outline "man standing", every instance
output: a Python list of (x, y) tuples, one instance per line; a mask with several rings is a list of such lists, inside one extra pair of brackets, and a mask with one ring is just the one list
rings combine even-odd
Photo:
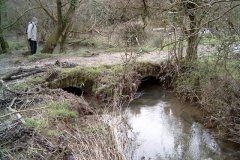
[(29, 22), (27, 29), (27, 35), (31, 51), (31, 54), (35, 54), (37, 50), (37, 28), (36, 23), (37, 25), (38, 21), (36, 17), (33, 17), (31, 22)]

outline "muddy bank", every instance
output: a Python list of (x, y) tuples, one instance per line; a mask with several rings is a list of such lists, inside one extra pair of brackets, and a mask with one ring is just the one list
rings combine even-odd
[[(93, 67), (81, 67), (65, 68), (60, 66), (50, 65), (45, 72), (35, 74), (19, 79), (3, 82), (1, 88), (1, 116), (0, 114), (1, 123), (0, 127), (2, 135), (1, 140), (1, 159), (7, 159), (11, 156), (17, 156), (21, 155), (23, 159), (32, 159), (42, 157), (57, 158), (64, 159), (74, 157), (92, 159), (124, 159), (122, 154), (116, 147), (116, 140), (113, 134), (112, 126), (110, 126), (101, 119), (101, 114), (111, 108), (111, 112), (121, 106), (123, 102), (127, 103), (134, 98), (134, 95), (137, 90), (142, 78), (150, 75), (156, 77), (160, 75), (159, 71), (164, 65), (145, 63), (138, 63), (136, 64)], [(105, 104), (105, 108), (101, 108), (95, 103), (89, 103), (85, 98), (86, 93), (88, 97), (95, 97), (95, 100)], [(31, 146), (33, 146), (39, 151), (33, 152)], [(9, 110), (9, 105), (15, 109)], [(10, 123), (11, 127), (4, 127)], [(11, 140), (7, 137), (13, 137)], [(31, 145), (28, 144), (31, 140)]]
[[(158, 75), (159, 64), (148, 65), (144, 63), (136, 65), (121, 65), (94, 67), (78, 67), (67, 68), (60, 66), (53, 65), (47, 66), (44, 72), (27, 75), (21, 72), (14, 72), (25, 76), (21, 76), (12, 74), (8, 78), (6, 82), (1, 81), (1, 92), (0, 96), (1, 112), (0, 118), (1, 122), (0, 128), (1, 136), (0, 154), (2, 159), (7, 159), (10, 157), (20, 156), (24, 159), (38, 159), (42, 157), (66, 159), (80, 159), (85, 159), (124, 159), (116, 146), (115, 140), (111, 126), (104, 122), (100, 115), (109, 108), (116, 108), (121, 105), (123, 98), (126, 102), (132, 99), (139, 85), (142, 76), (147, 76), (150, 74)], [(94, 105), (94, 103), (89, 103), (85, 98), (85, 93), (90, 97), (95, 97), (97, 101), (104, 102), (106, 108), (99, 109), (99, 105)], [(9, 78), (14, 76), (20, 78), (14, 79)], [(37, 151), (33, 152), (33, 146)]]
[[(56, 106), (63, 106), (62, 112), (56, 112), (54, 116), (47, 114), (48, 110), (41, 110), (37, 112), (31, 110), (30, 116), (27, 114), (22, 116), (29, 118), (30, 128), (32, 128), (34, 132), (40, 133), (57, 147), (61, 143), (54, 143), (63, 135), (71, 145), (71, 151), (74, 156), (89, 156), (94, 159), (93, 154), (96, 158), (100, 155), (103, 159), (121, 159), (121, 155), (115, 147), (106, 148), (111, 150), (114, 154), (108, 155), (104, 147), (106, 145), (115, 146), (115, 140), (111, 127), (101, 120), (101, 115), (106, 108), (100, 108), (103, 106), (115, 109), (120, 107), (123, 103), (127, 104), (132, 100), (138, 97), (136, 93), (141, 85), (150, 79), (151, 83), (155, 83), (166, 87), (171, 86), (176, 75), (177, 68), (174, 64), (168, 63), (149, 63), (138, 62), (136, 63), (128, 63), (121, 65), (104, 65), (96, 67), (88, 67), (76, 66), (68, 68), (68, 67), (57, 66), (53, 64), (47, 65), (48, 69), (44, 72), (20, 80), (11, 81), (7, 83), (10, 89), (16, 92), (24, 93), (26, 95), (32, 92), (40, 91), (44, 88), (49, 88), (49, 90), (57, 90), (55, 94), (50, 93), (46, 95), (47, 99), (39, 99), (39, 105), (31, 105), (32, 109), (38, 108), (44, 104), (52, 106), (56, 111)], [(78, 148), (87, 147), (85, 155), (78, 155), (80, 154), (79, 150), (74, 150), (77, 145), (74, 141), (78, 135), (85, 136), (84, 142), (78, 142), (84, 144)], [(5, 113), (9, 113), (7, 107), (11, 102), (14, 99), (9, 97), (7, 103), (2, 103), (5, 107)], [(97, 139), (102, 137), (101, 145), (95, 146), (95, 142), (91, 139)], [(192, 119), (182, 113), (182, 115), (188, 123), (192, 123)], [(100, 105), (97, 103), (88, 102), (84, 97), (90, 97), (90, 101), (96, 101), (106, 105)], [(90, 151), (94, 148), (101, 151), (99, 153)], [(12, 148), (15, 143), (11, 142), (8, 147)], [(79, 102), (79, 96), (84, 100), (76, 104), (75, 101)], [(67, 112), (69, 113), (66, 118), (63, 112)], [(68, 148), (65, 152), (60, 152), (65, 154), (69, 153)], [(67, 131), (62, 134), (55, 134), (62, 131)], [(17, 109), (20, 113), (22, 109), (21, 107)], [(36, 141), (35, 145), (39, 146), (38, 141)], [(27, 134), (27, 136), (32, 135), (32, 132)], [(45, 153), (46, 154), (54, 154), (50, 152)], [(56, 104), (49, 103), (49, 100), (54, 103)], [(42, 117), (45, 121), (40, 121)], [(49, 128), (53, 127), (53, 131)], [(81, 131), (77, 129), (81, 127)], [(55, 98), (50, 98), (54, 95)], [(40, 125), (40, 130), (38, 129)], [(24, 146), (27, 142), (26, 140)], [(59, 156), (55, 154), (54, 156)]]
[(95, 106), (90, 106), (83, 96), (78, 96), (67, 92), (61, 89), (54, 89), (42, 88), (38, 86), (24, 90), (13, 90), (13, 88), (9, 88), (5, 83), (1, 83), (0, 98), (0, 160), (17, 159), (59, 159), (67, 160), (80, 159), (124, 159), (116, 147), (115, 141), (111, 126), (104, 122), (101, 116)]

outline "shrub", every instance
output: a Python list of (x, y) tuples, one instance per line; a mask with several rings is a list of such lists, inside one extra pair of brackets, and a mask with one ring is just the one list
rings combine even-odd
[(122, 27), (121, 33), (121, 37), (124, 42), (126, 42), (128, 46), (131, 45), (135, 46), (133, 45), (143, 44), (143, 43), (146, 38), (146, 34), (144, 30), (143, 25), (138, 23), (128, 23), (123, 29)]
[(181, 71), (175, 84), (175, 90), (178, 94), (184, 98), (198, 103), (210, 114), (209, 119), (206, 119), (206, 124), (208, 127), (210, 122), (212, 126), (213, 125), (218, 125), (218, 128), (227, 132), (219, 132), (222, 133), (227, 133), (232, 136), (236, 135), (235, 130), (236, 130), (235, 126), (240, 125), (240, 97), (239, 99), (240, 91), (240, 77), (239, 68), (236, 68), (236, 63), (232, 59), (228, 63), (224, 65), (219, 63), (219, 59), (214, 59), (212, 60), (207, 60), (201, 61), (201, 60), (194, 62), (190, 64), (186, 64)]

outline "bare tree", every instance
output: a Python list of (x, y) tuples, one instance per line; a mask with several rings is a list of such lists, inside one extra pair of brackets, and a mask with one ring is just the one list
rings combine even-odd
[[(70, 27), (77, 7), (80, 2), (77, 0), (72, 0), (68, 2), (64, 3), (63, 2), (62, 0), (56, 0), (56, 19), (54, 14), (53, 16), (49, 10), (42, 4), (41, 0), (38, 0), (38, 1), (42, 8), (48, 16), (50, 16), (53, 21), (54, 21), (56, 25), (57, 26), (53, 28), (53, 32), (50, 35), (42, 51), (44, 53), (52, 53), (57, 45), (57, 44), (60, 40), (62, 45), (63, 45), (67, 35), (69, 28)], [(65, 14), (64, 13), (64, 8), (67, 4), (69, 6)]]

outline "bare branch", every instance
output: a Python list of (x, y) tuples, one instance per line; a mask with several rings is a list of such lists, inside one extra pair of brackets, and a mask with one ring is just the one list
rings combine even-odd
[(38, 0), (38, 2), (40, 6), (49, 17), (55, 22), (57, 22), (56, 18), (53, 16), (55, 15), (53, 15), (49, 12), (47, 8), (44, 7), (41, 1), (42, 0)]
[(27, 10), (21, 15), (13, 22), (7, 26), (6, 26), (1, 29), (5, 30), (12, 27), (13, 26), (27, 13), (32, 10), (41, 8), (39, 7), (33, 7), (35, 8), (31, 8)]

